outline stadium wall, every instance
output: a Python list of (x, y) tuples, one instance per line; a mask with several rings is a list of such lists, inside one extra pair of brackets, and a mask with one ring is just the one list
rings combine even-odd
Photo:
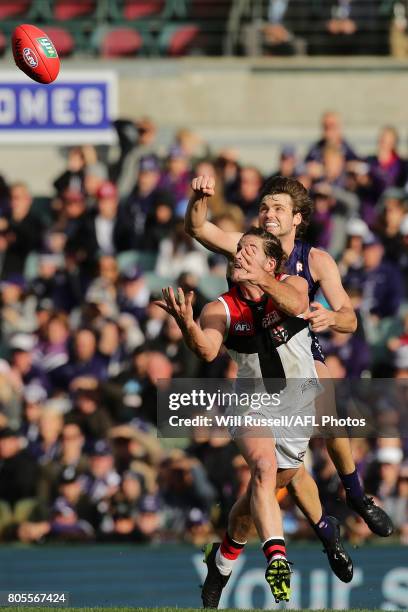
[[(148, 114), (157, 122), (161, 129), (160, 138), (163, 146), (167, 145), (176, 128), (185, 127), (198, 131), (214, 149), (233, 147), (240, 149), (242, 161), (254, 163), (267, 173), (276, 162), (278, 150), (282, 143), (295, 142), (301, 154), (317, 134), (320, 115), (325, 109), (339, 110), (343, 116), (347, 134), (362, 155), (373, 150), (378, 129), (385, 124), (392, 123), (400, 130), (403, 154), (407, 151), (408, 120), (405, 100), (408, 96), (408, 74), (405, 63), (388, 58), (355, 58), (302, 60), (297, 58), (284, 60), (266, 58), (252, 59), (237, 58), (225, 59), (187, 58), (179, 60), (136, 60), (115, 62), (64, 60), (62, 74), (68, 70), (74, 74), (89, 71), (99, 74), (104, 71), (115, 71), (118, 75), (118, 110), (120, 116), (130, 118)], [(55, 145), (49, 145), (43, 140), (38, 143), (2, 146), (1, 117), (0, 112), (0, 168), (9, 180), (17, 180), (24, 174), (38, 196), (48, 190), (50, 182), (63, 168), (63, 159), (55, 154)], [(11, 62), (2, 61), (0, 71), (13, 69)]]
[[(128, 606), (153, 607), (157, 606), (200, 607), (199, 590), (205, 571), (201, 553), (191, 547), (166, 544), (160, 547), (104, 546), (63, 546), (30, 548), (9, 546), (0, 548), (0, 591), (28, 592), (61, 591), (70, 592), (71, 605), (78, 607), (87, 606)], [(351, 584), (341, 583), (330, 571), (319, 546), (290, 544), (290, 559), (294, 562), (293, 593), (290, 604), (291, 609), (319, 609), (380, 608), (386, 610), (408, 610), (408, 571), (405, 548), (396, 546), (367, 547), (353, 550), (354, 578)], [(220, 607), (277, 609), (264, 577), (264, 561), (259, 548), (249, 548), (238, 560), (232, 577), (223, 595)]]

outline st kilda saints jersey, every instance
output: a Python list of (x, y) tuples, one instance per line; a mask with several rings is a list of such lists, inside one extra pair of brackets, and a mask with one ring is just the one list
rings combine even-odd
[[(224, 343), (231, 357), (238, 365), (238, 378), (265, 379), (300, 379), (317, 378), (314, 362), (311, 350), (312, 340), (308, 323), (300, 316), (296, 317), (287, 315), (278, 309), (272, 298), (265, 294), (259, 301), (253, 301), (246, 298), (242, 295), (239, 285), (234, 285), (229, 291), (221, 295), (218, 299), (223, 303), (226, 313), (226, 328)], [(283, 280), (288, 275), (277, 275), (277, 280)]]
[[(319, 283), (313, 279), (309, 266), (309, 254), (312, 247), (310, 244), (298, 239), (294, 242), (294, 247), (285, 265), (285, 272), (289, 275), (296, 275), (302, 277), (307, 281), (308, 285), (309, 303), (313, 302), (316, 294), (319, 289)], [(315, 360), (325, 363), (324, 355), (317, 336), (312, 331), (311, 333), (312, 342), (311, 346), (312, 354)], [(230, 289), (234, 286), (228, 275), (227, 280)]]

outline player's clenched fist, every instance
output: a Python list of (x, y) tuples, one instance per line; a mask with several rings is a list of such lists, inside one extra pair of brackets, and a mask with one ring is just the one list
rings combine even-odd
[(204, 195), (211, 197), (215, 194), (215, 179), (210, 176), (197, 176), (192, 181), (192, 188), (195, 194), (203, 196)]

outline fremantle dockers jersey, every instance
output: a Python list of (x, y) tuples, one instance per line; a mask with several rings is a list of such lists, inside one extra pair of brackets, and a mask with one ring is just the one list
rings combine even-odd
[[(231, 357), (238, 365), (238, 378), (275, 378), (284, 379), (291, 378), (296, 379), (317, 378), (313, 357), (311, 351), (312, 340), (308, 324), (302, 317), (291, 317), (278, 310), (275, 303), (269, 296), (265, 295), (258, 301), (253, 301), (244, 297), (238, 285), (234, 285), (230, 290), (218, 298), (223, 304), (226, 312), (227, 322), (224, 343)], [(277, 280), (283, 280), (287, 275), (277, 275)]]
[(285, 265), (285, 270), (288, 275), (295, 275), (303, 277), (307, 281), (308, 285), (309, 301), (312, 302), (319, 287), (319, 283), (313, 280), (309, 265), (309, 254), (312, 247), (311, 245), (301, 240), (295, 240), (294, 247)]

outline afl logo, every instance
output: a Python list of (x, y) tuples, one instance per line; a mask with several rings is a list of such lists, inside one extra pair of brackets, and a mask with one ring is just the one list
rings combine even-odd
[(36, 68), (38, 65), (38, 60), (36, 55), (32, 49), (28, 48), (24, 48), (23, 51), (23, 57), (26, 63), (32, 68)]
[(250, 332), (252, 328), (251, 324), (250, 324), (246, 322), (239, 322), (235, 324), (234, 329), (237, 332)]

